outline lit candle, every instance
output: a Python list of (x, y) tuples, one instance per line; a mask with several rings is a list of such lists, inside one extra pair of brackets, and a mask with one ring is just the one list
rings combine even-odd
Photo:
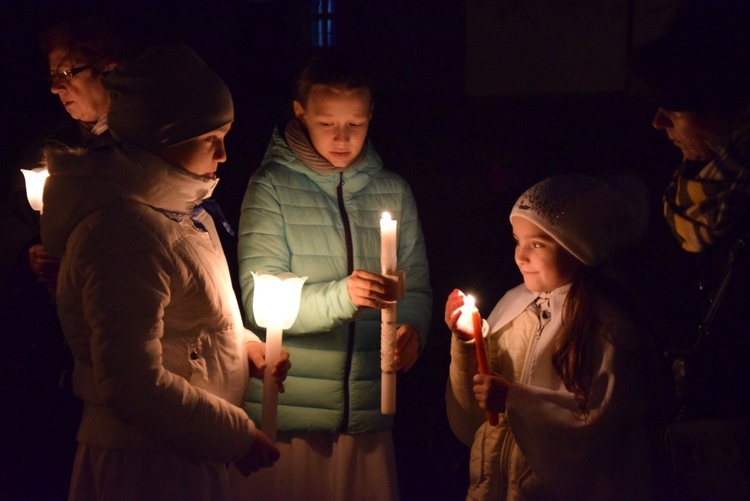
[[(396, 343), (397, 313), (397, 302), (394, 300), (381, 309), (381, 414), (394, 414), (396, 409), (396, 371), (394, 358)], [(389, 212), (384, 212), (380, 221), (381, 237), (381, 273), (388, 278), (398, 280), (397, 259), (397, 221), (391, 219)]]
[(397, 265), (397, 221), (391, 219), (390, 213), (384, 212), (380, 220), (381, 238), (381, 266), (383, 274), (396, 275)]
[(266, 343), (265, 359), (266, 365), (264, 379), (261, 424), (261, 430), (271, 441), (275, 441), (278, 403), (278, 385), (274, 382), (272, 371), (281, 354), (282, 335), (283, 329), (288, 329), (294, 322), (299, 311), (301, 291), (303, 284), (307, 277), (297, 277), (289, 272), (276, 276), (263, 271), (253, 273), (254, 281), (253, 312), (257, 325), (266, 328)]
[(43, 193), (44, 185), (49, 174), (48, 170), (44, 167), (40, 167), (29, 170), (25, 169), (20, 169), (24, 177), (25, 181), (27, 198), (32, 209), (40, 212), (41, 215), (43, 208)]
[[(479, 312), (475, 305), (475, 298), (471, 295), (464, 296), (464, 304), (461, 309), (462, 311), (459, 321), (459, 326), (465, 331), (470, 331), (474, 338), (478, 364), (479, 373), (488, 376), (491, 372), (489, 368), (489, 363), (482, 332), (482, 320)], [(498, 412), (487, 411), (488, 422), (492, 425), (498, 425)]]

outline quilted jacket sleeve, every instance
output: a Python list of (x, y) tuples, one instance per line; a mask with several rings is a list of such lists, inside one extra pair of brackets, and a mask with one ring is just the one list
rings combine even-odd
[[(253, 177), (250, 181), (242, 205), (239, 239), (239, 269), (243, 303), (246, 317), (252, 330), (259, 328), (255, 321), (252, 307), (254, 291), (254, 283), (252, 273), (263, 270), (273, 274), (291, 272), (291, 257), (286, 234), (288, 230), (282, 213), (277, 190), (271, 179), (261, 174)], [(348, 276), (338, 280), (316, 283), (305, 283), (302, 290), (300, 311), (293, 327), (286, 331), (290, 333), (313, 333), (329, 330), (346, 322), (354, 316), (356, 309), (349, 296), (347, 285)]]
[(418, 214), (416, 202), (409, 186), (404, 181), (403, 201), (399, 233), (398, 266), (406, 274), (406, 297), (398, 301), (398, 324), (409, 324), (416, 328), (420, 335), (420, 350), (424, 349), (427, 339), (432, 311), (432, 291), (430, 283), (429, 268), (425, 242)]

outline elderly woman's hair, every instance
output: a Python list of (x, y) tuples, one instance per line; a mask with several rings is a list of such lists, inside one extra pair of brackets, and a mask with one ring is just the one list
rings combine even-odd
[(47, 29), (40, 37), (40, 46), (45, 55), (55, 49), (61, 48), (85, 60), (100, 71), (109, 63), (118, 63), (123, 59), (125, 46), (120, 27), (107, 16), (91, 14), (58, 22)]

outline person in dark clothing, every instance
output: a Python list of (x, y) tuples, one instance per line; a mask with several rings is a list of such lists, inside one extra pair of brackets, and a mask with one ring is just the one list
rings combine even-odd
[[(678, 272), (693, 275), (695, 285), (688, 304), (681, 301), (662, 301), (666, 308), (679, 307), (682, 324), (670, 349), (675, 355), (675, 422), (666, 436), (674, 446), (670, 453), (682, 462), (672, 464), (673, 480), (678, 496), (747, 499), (750, 494), (750, 429), (747, 422), (750, 417), (750, 327), (744, 315), (750, 306), (750, 298), (744, 289), (750, 274), (747, 245), (750, 234), (750, 77), (744, 70), (750, 62), (750, 6), (745, 2), (710, 2), (704, 0), (683, 2), (671, 27), (659, 38), (636, 49), (629, 62), (637, 83), (657, 108), (652, 125), (665, 133), (683, 155), (663, 196), (663, 214), (680, 248), (694, 256), (694, 267)], [(704, 444), (679, 440), (680, 436), (701, 438)]]
[[(3, 349), (0, 355), (0, 394), (4, 403), (0, 419), (0, 440), (3, 444), (4, 467), (0, 487), (0, 497), (4, 499), (63, 499), (66, 495), (76, 444), (75, 437), (82, 407), (70, 391), (69, 376), (72, 359), (64, 340), (55, 309), (54, 296), (59, 260), (47, 253), (40, 241), (40, 213), (30, 207), (21, 169), (43, 168), (45, 164), (42, 151), (50, 143), (90, 147), (113, 142), (107, 127), (106, 116), (109, 106), (109, 95), (101, 84), (101, 77), (114, 68), (124, 55), (123, 38), (111, 20), (92, 14), (58, 22), (47, 29), (40, 38), (41, 51), (49, 62), (50, 92), (59, 98), (66, 114), (48, 125), (36, 141), (19, 154), (20, 164), (12, 179), (9, 192), (0, 207), (0, 318)], [(45, 482), (39, 482), (40, 471), (44, 472)]]

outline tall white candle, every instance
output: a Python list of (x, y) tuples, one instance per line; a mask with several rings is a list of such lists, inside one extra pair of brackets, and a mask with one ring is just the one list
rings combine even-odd
[[(397, 315), (396, 300), (387, 304), (381, 311), (381, 414), (394, 414), (396, 409), (396, 371), (394, 358), (396, 342)], [(384, 212), (380, 221), (381, 237), (381, 271), (382, 275), (398, 280), (397, 261), (397, 221), (391, 219), (389, 212)]]
[(280, 356), (282, 343), (282, 329), (276, 328), (267, 328), (266, 333), (266, 356), (265, 354), (266, 367), (264, 373), (262, 410), (261, 417), (261, 429), (271, 441), (276, 441), (276, 426), (278, 410), (278, 387), (275, 382), (272, 373), (274, 367)]
[(263, 395), (261, 419), (261, 430), (270, 440), (275, 441), (276, 435), (276, 425), (278, 410), (278, 386), (274, 383), (272, 372), (281, 354), (283, 329), (287, 329), (291, 327), (299, 311), (302, 286), (307, 277), (297, 277), (290, 273), (283, 273), (277, 276), (272, 275), (263, 270), (253, 273), (254, 281), (253, 313), (258, 326), (266, 328), (266, 351), (265, 355), (266, 367), (264, 372)]

